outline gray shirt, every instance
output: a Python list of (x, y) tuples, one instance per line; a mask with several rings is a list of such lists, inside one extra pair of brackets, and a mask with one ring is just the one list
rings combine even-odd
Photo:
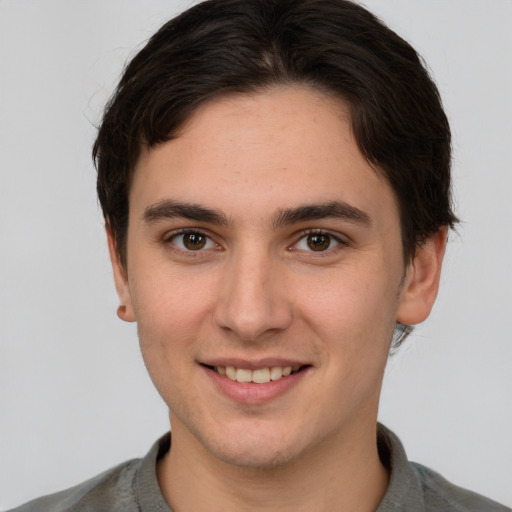
[[(170, 435), (167, 434), (155, 443), (147, 455), (142, 459), (134, 459), (113, 468), (75, 487), (37, 499), (10, 512), (172, 512), (161, 493), (156, 476), (156, 463), (170, 448)], [(400, 441), (391, 431), (379, 424), (378, 433), (378, 445), (380, 458), (391, 473), (390, 484), (377, 512), (512, 512), (511, 509), (472, 492), (453, 485), (437, 473), (421, 465), (408, 461), (403, 447)]]

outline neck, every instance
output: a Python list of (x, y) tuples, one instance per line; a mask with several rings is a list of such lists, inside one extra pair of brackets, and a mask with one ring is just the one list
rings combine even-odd
[(175, 511), (190, 510), (201, 512), (216, 510), (227, 512), (263, 511), (298, 512), (314, 510), (320, 512), (336, 510), (367, 512), (375, 511), (385, 494), (390, 477), (378, 457), (375, 422), (362, 429), (360, 425), (352, 432), (344, 432), (343, 439), (328, 439), (320, 446), (316, 446), (299, 459), (279, 467), (251, 468), (234, 466), (218, 459), (208, 452), (186, 428), (173, 417), (172, 449), (159, 463), (157, 469), (160, 487), (166, 500)]

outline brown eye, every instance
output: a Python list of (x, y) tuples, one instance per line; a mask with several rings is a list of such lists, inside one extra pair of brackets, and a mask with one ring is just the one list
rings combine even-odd
[(340, 238), (330, 233), (319, 230), (320, 231), (313, 231), (306, 233), (296, 242), (292, 248), (294, 250), (298, 250), (311, 253), (314, 252), (319, 253), (332, 251), (342, 245), (346, 245)]
[(217, 247), (213, 240), (207, 235), (198, 231), (182, 231), (170, 237), (167, 241), (182, 251), (189, 252), (193, 251), (198, 252), (204, 250), (214, 249)]
[(309, 248), (313, 251), (323, 251), (329, 248), (331, 244), (331, 237), (327, 234), (322, 234), (319, 233), (315, 234), (311, 234), (307, 236), (307, 244)]
[(187, 249), (192, 250), (199, 250), (205, 247), (207, 241), (207, 237), (201, 234), (197, 233), (186, 233), (182, 235), (183, 244)]

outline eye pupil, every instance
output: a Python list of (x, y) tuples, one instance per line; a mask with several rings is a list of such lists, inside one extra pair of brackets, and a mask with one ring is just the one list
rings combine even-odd
[(321, 234), (310, 234), (307, 239), (307, 243), (310, 249), (314, 251), (322, 251), (327, 249), (330, 245), (330, 239), (329, 235)]
[(201, 249), (205, 246), (206, 242), (206, 237), (200, 234), (196, 233), (188, 233), (183, 235), (183, 242), (186, 248), (192, 250), (197, 250)]

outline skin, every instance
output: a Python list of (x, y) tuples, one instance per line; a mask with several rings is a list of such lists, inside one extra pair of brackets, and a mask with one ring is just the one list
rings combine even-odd
[[(173, 434), (171, 451), (159, 462), (158, 477), (164, 496), (176, 512), (184, 510), (375, 510), (384, 495), (389, 476), (379, 459), (375, 440), (379, 393), (396, 320), (411, 325), (426, 319), (436, 297), (446, 235), (444, 228), (420, 247), (410, 264), (404, 266), (398, 210), (389, 184), (363, 159), (351, 132), (347, 110), (343, 104), (305, 88), (290, 87), (255, 94), (216, 98), (197, 110), (173, 140), (143, 151), (136, 167), (129, 197), (130, 208), (127, 247), (127, 269), (120, 264), (112, 234), (107, 229), (122, 320), (137, 321), (142, 352), (149, 374), (169, 408)], [(263, 360), (292, 360), (306, 367), (289, 388), (270, 399), (260, 400), (253, 394), (240, 401), (226, 395), (215, 385), (206, 363), (234, 360), (264, 366)], [(283, 210), (340, 202), (353, 214), (308, 218), (308, 214), (283, 216)], [(215, 211), (219, 218), (205, 217), (204, 212), (195, 220), (184, 217), (177, 203)], [(200, 250), (190, 250), (183, 243), (190, 239), (190, 229), (206, 243)], [(321, 241), (321, 250), (312, 250), (312, 240)]]

